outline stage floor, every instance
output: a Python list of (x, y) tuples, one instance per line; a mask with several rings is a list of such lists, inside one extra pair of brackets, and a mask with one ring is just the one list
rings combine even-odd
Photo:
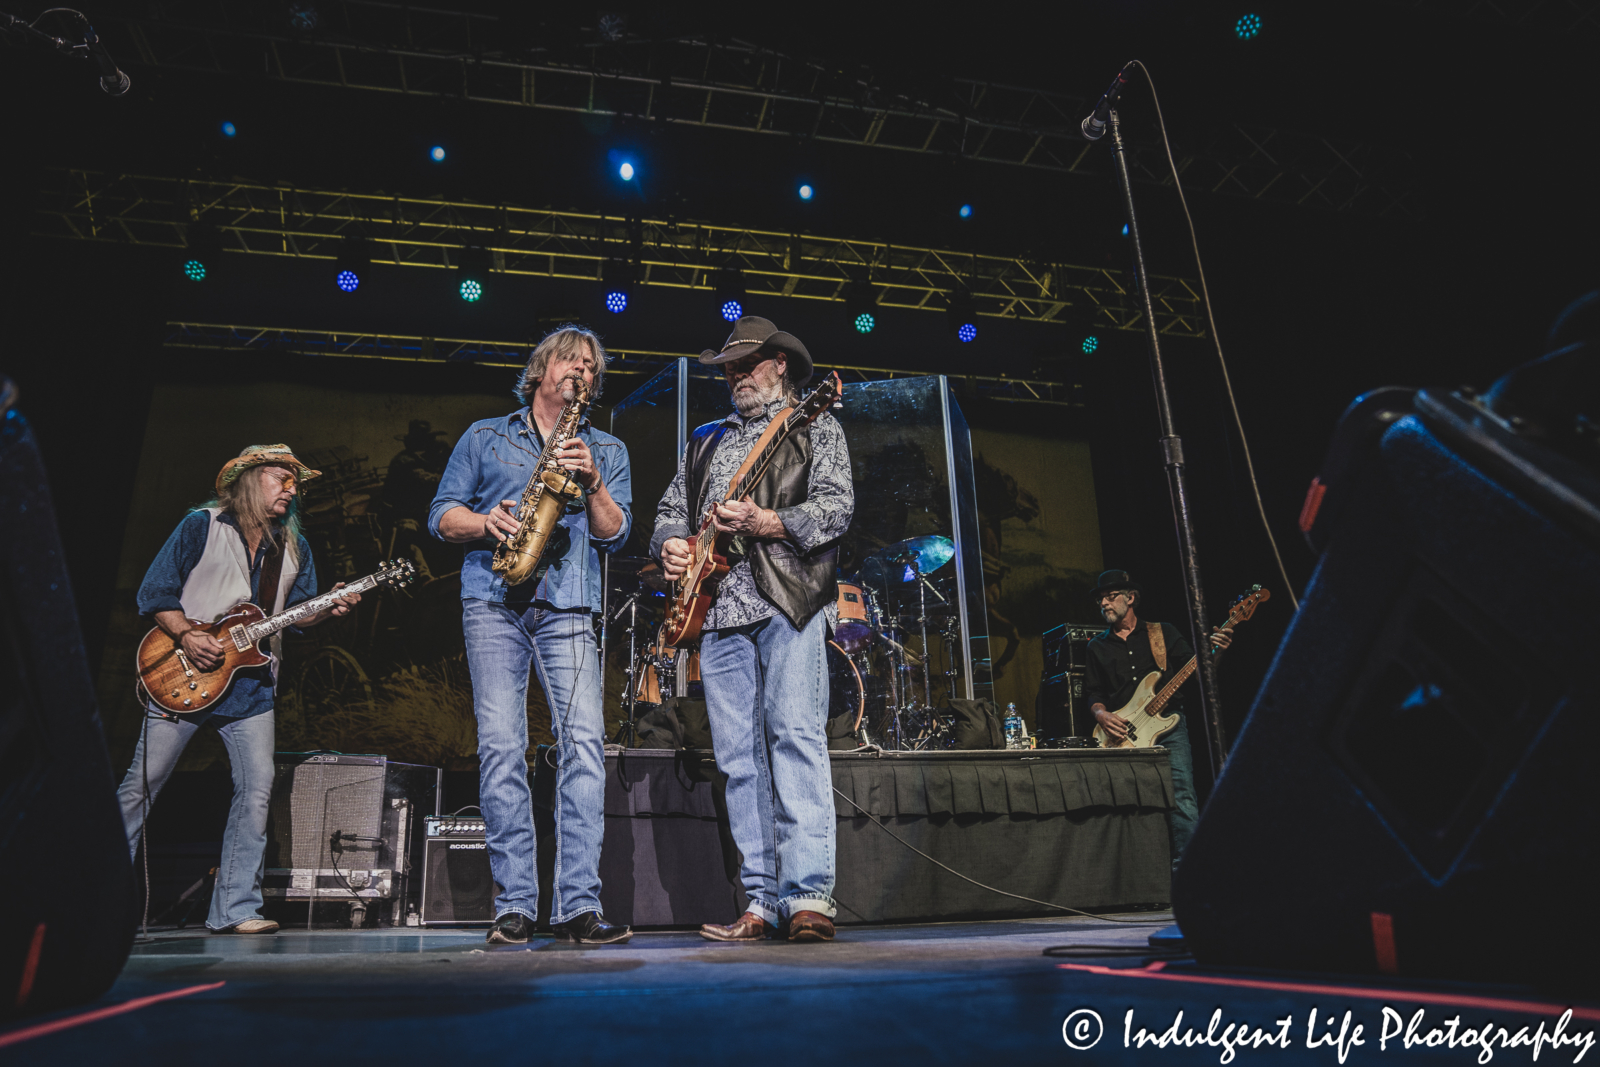
[[(1171, 917), (1143, 912), (1119, 916), (1139, 926), (1080, 918), (846, 928), (834, 944), (715, 944), (687, 932), (643, 933), (624, 946), (578, 948), (541, 937), (527, 945), (485, 949), (482, 930), (292, 930), (260, 937), (214, 936), (192, 930), (155, 931), (134, 952), (116, 987), (96, 1004), (0, 1027), (0, 1060), (9, 1064), (89, 1063), (111, 1056), (125, 1062), (304, 1065), (330, 1063), (664, 1063), (816, 1064), (990, 1062), (1223, 1063), (1224, 1047), (1123, 1048), (1124, 1013), (1134, 1010), (1131, 1034), (1166, 1032), (1179, 1011), (1202, 1040), (1214, 1009), (1222, 1009), (1212, 1040), (1244, 1021), (1277, 1039), (1279, 1019), (1291, 1018), (1287, 1048), (1240, 1049), (1232, 1062), (1341, 1063), (1334, 1045), (1306, 1048), (1308, 1013), (1320, 1016), (1313, 1039), (1322, 1040), (1330, 1014), (1338, 1035), (1346, 1011), (1365, 1031), (1345, 1062), (1477, 1063), (1478, 1048), (1402, 1046), (1403, 1034), (1378, 1050), (1386, 1005), (1408, 1021), (1421, 1008), (1418, 1037), (1460, 1015), (1460, 1027), (1554, 1028), (1564, 1004), (1530, 989), (1203, 970), (1180, 958), (1152, 961), (1145, 939)], [(145, 998), (211, 987), (18, 1041), (28, 1030)], [(1600, 1028), (1600, 1009), (1581, 1007), (1562, 1033), (1579, 1038)], [(1540, 1062), (1572, 1063), (1580, 1047), (1544, 1045)], [(1090, 958), (1046, 957), (1047, 947), (1094, 946)], [(1496, 1063), (1530, 1063), (1530, 1048), (1495, 1049)], [(1104, 1031), (1092, 1048), (1074, 1052), (1062, 1032), (1086, 1045), (1096, 1028), (1091, 1011)]]

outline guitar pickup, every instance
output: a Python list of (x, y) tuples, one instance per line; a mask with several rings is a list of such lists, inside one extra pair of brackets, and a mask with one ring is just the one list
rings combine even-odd
[(249, 650), (250, 644), (244, 628), (243, 624), (232, 627), (229, 633), (238, 651), (243, 652)]

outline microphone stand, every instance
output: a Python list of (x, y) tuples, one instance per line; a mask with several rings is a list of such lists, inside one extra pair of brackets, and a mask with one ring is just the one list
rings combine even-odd
[(1114, 107), (1108, 113), (1113, 155), (1120, 182), (1134, 257), (1137, 291), (1146, 326), (1161, 432), (1160, 443), (1167, 473), (1192, 622), (1192, 636), (1201, 677), (1203, 709), (1208, 729), (1208, 745), (1214, 781), (1221, 775), (1227, 752), (1214, 659), (1208, 637), (1210, 631), (1203, 593), (1192, 512), (1186, 482), (1182, 441), (1176, 432), (1140, 235), (1118, 112)]

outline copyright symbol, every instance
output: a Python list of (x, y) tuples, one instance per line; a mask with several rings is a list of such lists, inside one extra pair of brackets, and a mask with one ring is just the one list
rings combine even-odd
[(1068, 1047), (1074, 1050), (1086, 1050), (1098, 1043), (1103, 1033), (1103, 1023), (1099, 1014), (1091, 1009), (1083, 1008), (1074, 1011), (1065, 1018), (1062, 1028), (1063, 1039)]

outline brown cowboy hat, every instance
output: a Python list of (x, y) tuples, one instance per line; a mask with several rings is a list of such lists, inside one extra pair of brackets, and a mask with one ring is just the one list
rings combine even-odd
[(803, 387), (813, 376), (813, 361), (806, 347), (795, 336), (779, 330), (770, 320), (755, 316), (744, 316), (737, 320), (727, 341), (720, 351), (706, 350), (699, 356), (703, 364), (718, 364), (738, 359), (757, 351), (782, 352), (787, 358), (790, 376), (797, 387)]
[(234, 481), (247, 469), (262, 465), (282, 466), (292, 471), (301, 483), (319, 476), (321, 472), (310, 468), (296, 457), (287, 444), (249, 445), (240, 454), (223, 465), (216, 478), (215, 487), (218, 492)]

